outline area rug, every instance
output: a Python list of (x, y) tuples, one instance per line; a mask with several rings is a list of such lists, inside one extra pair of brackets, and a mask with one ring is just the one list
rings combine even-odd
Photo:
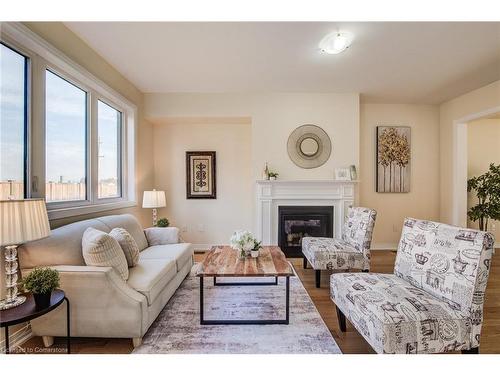
[[(340, 350), (298, 277), (290, 277), (290, 325), (215, 325), (201, 326), (199, 322), (199, 280), (194, 275), (192, 271), (172, 297), (144, 337), (142, 345), (135, 349), (132, 353), (147, 354), (277, 354), (341, 354)], [(283, 319), (285, 312), (285, 278), (280, 278), (278, 286), (214, 286), (212, 278), (205, 278), (205, 319)], [(273, 279), (233, 278), (229, 279), (217, 278), (217, 282), (232, 281), (273, 281)]]

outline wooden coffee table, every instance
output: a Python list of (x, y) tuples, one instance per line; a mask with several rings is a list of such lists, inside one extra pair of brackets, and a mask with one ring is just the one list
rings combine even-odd
[[(290, 277), (295, 275), (292, 268), (280, 248), (276, 246), (266, 246), (261, 249), (259, 257), (255, 258), (248, 257), (244, 259), (239, 259), (239, 252), (227, 246), (218, 246), (212, 248), (205, 258), (197, 272), (196, 275), (200, 280), (200, 324), (206, 325), (238, 324), (240, 325), (289, 324)], [(204, 319), (204, 277), (213, 277), (215, 286), (233, 286), (278, 285), (278, 277), (286, 277), (286, 296), (285, 319), (259, 320), (243, 320), (239, 319), (225, 320), (208, 320)], [(275, 282), (217, 282), (217, 277), (275, 277)]]

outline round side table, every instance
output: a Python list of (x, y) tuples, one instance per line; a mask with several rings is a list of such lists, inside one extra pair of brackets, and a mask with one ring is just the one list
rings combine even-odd
[(66, 321), (67, 327), (67, 353), (70, 354), (70, 304), (63, 290), (57, 289), (52, 292), (49, 308), (41, 309), (37, 309), (32, 293), (26, 295), (26, 302), (20, 305), (10, 309), (0, 311), (0, 327), (4, 327), (5, 331), (5, 344), (6, 354), (10, 353), (9, 344), (9, 336), (8, 327), (14, 325), (29, 321), (37, 318), (48, 313), (56, 308), (66, 301), (67, 307)]

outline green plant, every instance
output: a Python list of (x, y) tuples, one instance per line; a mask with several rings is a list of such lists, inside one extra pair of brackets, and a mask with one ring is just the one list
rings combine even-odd
[(500, 220), (500, 165), (496, 165), (491, 163), (487, 172), (477, 177), (474, 177), (468, 180), (467, 185), (467, 192), (475, 191), (478, 199), (478, 204), (470, 208), (467, 213), (470, 220), (473, 221), (478, 221), (479, 229), (486, 231), (488, 230), (488, 220)]
[(260, 250), (262, 246), (261, 247), (262, 242), (260, 241), (255, 240), (257, 239), (252, 240), (254, 241), (254, 246), (252, 250), (255, 251)]
[(269, 177), (276, 177), (274, 178), (278, 177), (279, 173), (270, 171), (269, 174), (268, 172)]
[(58, 288), (60, 284), (59, 272), (50, 268), (36, 268), (26, 276), (22, 281), (22, 285), (24, 288), (26, 290), (36, 294), (43, 294), (52, 292), (54, 289)]
[(169, 225), (169, 220), (166, 218), (160, 218), (159, 220), (158, 218), (157, 225), (155, 226), (160, 227), (168, 227)]

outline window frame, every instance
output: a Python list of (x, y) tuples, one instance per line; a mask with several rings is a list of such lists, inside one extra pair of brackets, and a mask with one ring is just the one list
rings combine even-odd
[[(11, 48), (27, 57), (29, 62), (28, 97), (28, 124), (26, 132), (27, 142), (25, 177), (25, 197), (45, 198), (45, 172), (46, 156), (45, 74), (47, 69), (81, 89), (87, 93), (86, 121), (87, 125), (87, 152), (86, 183), (87, 187), (86, 200), (53, 202), (47, 203), (49, 219), (56, 219), (128, 207), (136, 206), (135, 162), (137, 118), (137, 106), (83, 68), (25, 26), (19, 23), (3, 23), (0, 40)], [(121, 197), (98, 198), (98, 143), (98, 99), (121, 112), (120, 151), (120, 177)]]
[(24, 77), (25, 81), (24, 86), (25, 91), (24, 104), (24, 113), (25, 117), (24, 122), (24, 126), (23, 165), (24, 169), (23, 174), (23, 191), (24, 195), (23, 199), (29, 198), (31, 195), (31, 176), (29, 172), (30, 171), (31, 157), (31, 121), (32, 115), (31, 111), (32, 83), (32, 68), (33, 54), (27, 50), (10, 38), (1, 36), (0, 43), (1, 44), (22, 56), (26, 59), (26, 63), (24, 71)]
[[(125, 130), (125, 118), (123, 109), (118, 105), (113, 102), (102, 96), (97, 95), (95, 96), (96, 102), (96, 110), (95, 110), (97, 118), (95, 125), (96, 125), (95, 132), (97, 136), (99, 135), (98, 106), (99, 101), (107, 105), (115, 110), (120, 113), (120, 135), (118, 141), (118, 165), (119, 189), (120, 195), (117, 197), (110, 197), (98, 198), (98, 187), (99, 179), (98, 175), (99, 171), (98, 165), (98, 161), (95, 169), (96, 171), (96, 176), (94, 180), (96, 184), (95, 189), (96, 196), (95, 199), (101, 202), (106, 201), (115, 201), (119, 199), (123, 196), (123, 190), (124, 186), (123, 179), (124, 170), (123, 165), (123, 161), (126, 157), (123, 145), (126, 133)], [(99, 156), (99, 145), (97, 139), (97, 159)]]

